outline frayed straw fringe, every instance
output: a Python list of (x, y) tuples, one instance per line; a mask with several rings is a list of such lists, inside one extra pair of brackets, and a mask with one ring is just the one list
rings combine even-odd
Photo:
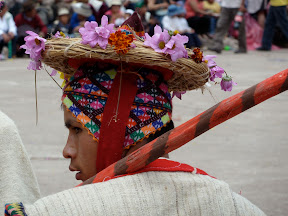
[[(169, 91), (183, 91), (196, 89), (205, 85), (209, 77), (209, 70), (206, 63), (197, 63), (191, 59), (181, 58), (174, 62), (170, 58), (170, 56), (155, 52), (152, 48), (144, 46), (142, 41), (136, 41), (132, 42), (137, 46), (135, 48), (131, 48), (125, 55), (120, 55), (108, 44), (105, 50), (97, 46), (92, 48), (88, 45), (81, 44), (81, 38), (75, 38), (67, 39), (58, 38), (56, 39), (51, 39), (46, 41), (46, 49), (43, 55), (43, 62), (56, 70), (70, 75), (74, 74), (76, 70), (68, 65), (68, 59), (73, 59), (89, 58), (103, 60), (122, 61), (128, 63), (142, 64), (144, 68), (146, 66), (150, 68), (155, 66), (155, 70), (169, 71), (173, 71), (173, 76), (168, 82)], [(187, 49), (189, 55), (193, 54), (192, 50)]]

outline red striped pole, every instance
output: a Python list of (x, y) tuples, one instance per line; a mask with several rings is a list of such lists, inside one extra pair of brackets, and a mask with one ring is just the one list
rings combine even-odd
[(131, 154), (111, 165), (93, 177), (84, 182), (83, 185), (91, 183), (101, 182), (106, 178), (133, 172), (138, 171), (161, 156), (170, 152), (180, 147), (203, 133), (216, 126), (235, 116), (260, 103), (288, 89), (288, 69), (283, 71), (239, 93), (226, 99), (195, 117), (172, 130), (169, 131), (161, 136), (135, 151)]

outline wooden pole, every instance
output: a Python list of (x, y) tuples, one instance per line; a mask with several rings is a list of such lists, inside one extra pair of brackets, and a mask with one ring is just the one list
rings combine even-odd
[(288, 89), (288, 69), (283, 71), (239, 93), (226, 99), (195, 117), (172, 130), (171, 130), (154, 140), (130, 154), (124, 158), (106, 168), (93, 177), (84, 182), (81, 185), (100, 182), (106, 178), (138, 171), (161, 156), (170, 152), (180, 147), (203, 133), (235, 116), (260, 103)]

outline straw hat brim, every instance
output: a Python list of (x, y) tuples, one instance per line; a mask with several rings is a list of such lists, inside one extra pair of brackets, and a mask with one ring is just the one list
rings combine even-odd
[[(209, 75), (209, 70), (206, 63), (196, 63), (193, 59), (181, 58), (174, 62), (171, 60), (170, 56), (155, 52), (152, 48), (144, 46), (142, 41), (136, 41), (132, 42), (137, 46), (135, 48), (131, 48), (125, 55), (120, 55), (108, 44), (106, 49), (102, 49), (98, 45), (92, 49), (89, 45), (85, 45), (81, 43), (81, 38), (58, 38), (56, 39), (51, 39), (47, 40), (44, 53), (42, 55), (43, 59), (42, 60), (45, 64), (57, 70), (69, 75), (73, 75), (77, 69), (71, 66), (68, 62), (74, 59), (91, 59), (91, 61), (102, 61), (120, 65), (121, 62), (130, 65), (140, 67), (151, 68), (161, 72), (164, 76), (170, 73), (172, 76), (167, 82), (170, 91), (183, 91), (196, 89), (202, 87), (208, 81)], [(192, 55), (192, 51), (188, 49), (188, 55)]]

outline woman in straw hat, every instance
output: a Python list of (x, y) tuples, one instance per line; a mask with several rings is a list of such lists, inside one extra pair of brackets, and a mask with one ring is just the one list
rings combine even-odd
[(227, 184), (210, 176), (202, 170), (164, 158), (160, 158), (149, 164), (144, 168), (128, 175), (117, 176), (112, 178), (107, 176), (102, 183), (89, 184), (89, 179), (99, 172), (157, 137), (173, 127), (172, 118), (171, 90), (180, 97), (180, 91), (202, 88), (209, 78), (214, 79), (219, 76), (221, 70), (209, 56), (203, 59), (202, 53), (198, 48), (193, 51), (186, 50), (183, 44), (187, 42), (187, 38), (178, 34), (171, 34), (157, 26), (155, 30), (155, 35), (151, 37), (147, 33), (144, 43), (141, 38), (145, 35), (138, 16), (135, 12), (118, 30), (113, 29), (113, 24), (108, 24), (108, 18), (104, 16), (101, 21), (101, 27), (92, 22), (85, 23), (85, 28), (79, 29), (83, 39), (72, 39), (62, 38), (58, 35), (48, 41), (43, 39), (31, 32), (24, 47), (30, 54), (32, 61), (28, 68), (35, 70), (40, 68), (42, 62), (64, 73), (65, 84), (64, 84), (62, 100), (65, 124), (69, 131), (69, 135), (63, 153), (64, 157), (70, 160), (69, 170), (76, 172), (76, 179), (84, 181), (83, 185), (40, 199), (34, 203), (27, 202), (6, 204), (6, 215), (13, 215), (13, 211), (23, 215), (209, 215), (265, 215), (262, 211), (241, 196), (232, 192)]

